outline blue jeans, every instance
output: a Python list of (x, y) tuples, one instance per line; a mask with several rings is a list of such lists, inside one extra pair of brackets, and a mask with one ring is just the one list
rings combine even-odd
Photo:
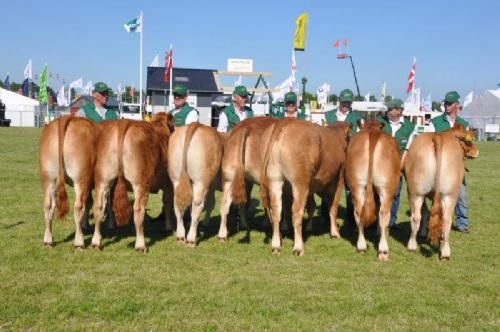
[(400, 200), (400, 195), (402, 187), (403, 176), (401, 175), (400, 175), (398, 188), (397, 188), (391, 208), (390, 214), (390, 218), (389, 227), (395, 226), (397, 219), (397, 213), (399, 208)]
[(460, 191), (455, 208), (456, 222), (456, 226), (460, 228), (468, 228), (469, 224), (468, 215), (468, 205), (466, 192), (465, 177), (464, 180), (461, 185), (460, 190)]

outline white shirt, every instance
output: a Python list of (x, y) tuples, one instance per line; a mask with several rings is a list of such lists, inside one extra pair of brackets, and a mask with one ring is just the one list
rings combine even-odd
[[(193, 109), (193, 110), (189, 112), (187, 116), (186, 115), (185, 125), (187, 125), (194, 122), (199, 122), (199, 115), (197, 110), (195, 109)], [(175, 109), (172, 111), (172, 115), (174, 115), (180, 112), (182, 108), (182, 106), (179, 110)]]
[[(225, 113), (221, 111), (219, 114), (219, 121), (217, 129), (218, 132), (227, 132), (228, 130), (228, 125), (229, 125), (227, 117)], [(236, 107), (234, 107), (236, 113), (240, 120), (241, 121), (245, 120), (247, 116), (246, 113), (243, 107), (243, 112), (238, 111)]]
[[(101, 119), (105, 119), (105, 115), (107, 110), (103, 107), (95, 107), (96, 112), (103, 118)], [(80, 108), (74, 115), (74, 116), (79, 117), (86, 118), (85, 113), (83, 109), (84, 108)]]
[(340, 121), (345, 122), (346, 119), (350, 111), (345, 113), (344, 113), (339, 110), (337, 110), (336, 113), (337, 121)]
[(392, 137), (395, 137), (397, 131), (403, 126), (404, 122), (401, 118), (398, 121), (394, 122), (390, 120), (389, 119), (389, 123), (391, 127)]

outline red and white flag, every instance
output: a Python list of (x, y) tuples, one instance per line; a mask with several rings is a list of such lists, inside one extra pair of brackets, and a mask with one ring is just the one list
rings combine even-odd
[(344, 44), (347, 48), (348, 44), (348, 39), (344, 39)]
[(297, 70), (297, 67), (295, 57), (295, 52), (296, 51), (292, 50), (291, 68), (291, 74), (293, 78), (294, 82), (295, 80), (295, 74)]
[(170, 71), (173, 65), (173, 52), (172, 47), (171, 47), (169, 52), (166, 53), (165, 60), (165, 73), (164, 78), (165, 82), (168, 82), (169, 80)]
[(340, 40), (336, 40), (336, 41), (333, 46), (335, 48), (339, 48), (340, 46)]
[(414, 56), (412, 68), (409, 74), (408, 80), (408, 84), (407, 93), (409, 93), (413, 88), (415, 76), (416, 70), (416, 59)]

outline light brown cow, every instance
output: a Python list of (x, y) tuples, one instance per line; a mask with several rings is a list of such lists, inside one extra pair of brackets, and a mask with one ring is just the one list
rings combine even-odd
[(238, 124), (231, 132), (225, 143), (224, 152), (221, 169), (222, 177), (222, 193), (220, 205), (220, 213), (221, 219), (218, 237), (221, 241), (227, 241), (227, 218), (231, 203), (239, 205), (240, 219), (242, 227), (248, 227), (246, 220), (246, 207), (247, 197), (251, 194), (252, 184), (260, 184), (260, 174), (266, 146), (262, 142), (262, 136), (266, 128), (277, 122), (277, 119), (269, 117), (253, 117), (245, 120)]
[(56, 210), (58, 218), (62, 218), (67, 214), (69, 207), (65, 183), (72, 185), (75, 191), (74, 213), (75, 231), (74, 246), (79, 249), (84, 247), (82, 224), (86, 208), (88, 208), (90, 195), (93, 185), (94, 167), (96, 156), (95, 151), (98, 126), (94, 123), (86, 119), (67, 116), (63, 116), (48, 124), (43, 130), (40, 138), (39, 149), (39, 169), (44, 195), (44, 216), (45, 222), (44, 245), (53, 246), (52, 221), (54, 210)]
[[(331, 223), (330, 235), (334, 237), (339, 237), (336, 220), (339, 197), (343, 186), (342, 175), (342, 170), (345, 159), (346, 135), (348, 130), (342, 123), (340, 128), (321, 127), (309, 122), (293, 119), (284, 119), (267, 129), (262, 137), (267, 146), (265, 157), (262, 167), (260, 184), (262, 204), (270, 217), (273, 231), (272, 240), (272, 247), (273, 253), (280, 253), (281, 243), (279, 228), (282, 208), (282, 192), (285, 181), (290, 183), (293, 195), (292, 214), (292, 222), (294, 230), (294, 243), (293, 250), (294, 254), (301, 256), (305, 254), (302, 232), (302, 219), (308, 198), (313, 193), (325, 194), (334, 197), (329, 208)], [(313, 209), (315, 205), (308, 205), (308, 209)], [(307, 211), (311, 217), (313, 211)]]
[(378, 218), (379, 222), (380, 239), (378, 247), (378, 260), (383, 261), (388, 260), (389, 249), (387, 241), (387, 231), (389, 223), (391, 206), (399, 183), (400, 165), (400, 156), (397, 142), (389, 135), (383, 132), (381, 123), (368, 119), (357, 134), (352, 137), (347, 149), (347, 156), (345, 172), (347, 184), (352, 194), (354, 209), (354, 215), (358, 230), (357, 251), (366, 251), (367, 246), (364, 234), (364, 228), (372, 224), (376, 219), (376, 206), (374, 196), (374, 189), (377, 193), (380, 201)]
[[(177, 221), (176, 237), (178, 242), (184, 243), (193, 248), (196, 244), (197, 228), (199, 222), (198, 218), (203, 209), (207, 193), (212, 185), (220, 168), (223, 152), (223, 141), (215, 129), (198, 123), (192, 123), (186, 126), (176, 128), (170, 139), (168, 154), (168, 172), (174, 188), (174, 209)], [(183, 219), (184, 212), (191, 202), (191, 224), (186, 240)]]
[[(164, 193), (164, 204), (168, 212), (171, 207), (171, 195), (165, 194), (171, 192), (171, 185), (168, 178), (167, 169), (167, 163), (168, 143), (172, 126), (172, 116), (164, 113), (157, 113), (150, 123), (130, 120), (120, 120), (111, 122), (100, 135), (97, 146), (97, 156), (95, 170), (95, 178), (96, 198), (94, 206), (95, 230), (92, 239), (93, 247), (102, 248), (102, 237), (100, 231), (100, 225), (104, 216), (105, 207), (113, 185), (116, 180), (113, 196), (113, 210), (115, 214), (115, 219), (118, 226), (128, 223), (130, 210), (130, 205), (127, 194), (127, 184), (134, 193), (134, 202), (133, 209), (136, 234), (135, 249), (143, 252), (147, 250), (144, 238), (143, 225), (146, 204), (150, 193), (156, 193), (161, 189)], [(164, 217), (168, 218), (169, 214), (167, 212)]]
[(411, 213), (411, 235), (407, 247), (409, 251), (415, 251), (417, 247), (416, 238), (421, 219), (421, 207), (427, 195), (434, 193), (430, 219), (428, 236), (430, 243), (437, 246), (442, 238), (440, 254), (442, 259), (449, 259), (450, 255), (449, 237), (452, 221), (452, 215), (459, 193), (462, 180), (464, 176), (464, 157), (475, 158), (479, 156), (479, 151), (472, 142), (474, 135), (473, 131), (465, 130), (459, 123), (455, 127), (440, 133), (425, 133), (417, 137), (410, 146), (404, 165), (404, 171), (407, 184)]

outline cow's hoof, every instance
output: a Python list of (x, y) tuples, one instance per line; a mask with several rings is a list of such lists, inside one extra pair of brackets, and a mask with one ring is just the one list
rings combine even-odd
[(416, 253), (416, 248), (407, 248), (408, 252), (414, 253), (415, 251)]
[(136, 252), (145, 254), (146, 252), (147, 254), (147, 247), (138, 247), (134, 249), (136, 250)]
[(74, 245), (74, 248), (76, 252), (80, 252), (84, 251), (85, 248), (84, 245)]
[(217, 237), (220, 243), (227, 243), (227, 237), (218, 237), (220, 236)]
[(294, 249), (293, 252), (294, 255), (297, 256), (304, 256), (305, 254), (304, 250), (296, 249)]
[(450, 260), (450, 256), (440, 256), (440, 260), (443, 261), (449, 261)]
[(356, 251), (357, 249), (357, 253), (361, 253), (365, 254), (367, 251), (367, 249), (366, 248), (362, 249), (357, 248)]
[(275, 255), (280, 255), (280, 248), (272, 248), (272, 254)]
[(43, 243), (46, 248), (52, 248), (54, 247), (54, 243), (52, 242), (47, 242), (43, 241), (45, 242)]
[(177, 243), (182, 244), (184, 244), (186, 242), (184, 237), (177, 237)]
[(98, 251), (102, 251), (103, 247), (102, 245), (98, 245), (92, 244), (92, 246), (93, 250)]
[(387, 251), (379, 251), (378, 254), (378, 260), (382, 262), (388, 261), (389, 258), (388, 253)]
[(338, 239), (341, 237), (337, 234), (330, 234), (330, 239)]
[(187, 247), (191, 248), (195, 248), (196, 246), (196, 242), (192, 241), (187, 241), (186, 244)]

